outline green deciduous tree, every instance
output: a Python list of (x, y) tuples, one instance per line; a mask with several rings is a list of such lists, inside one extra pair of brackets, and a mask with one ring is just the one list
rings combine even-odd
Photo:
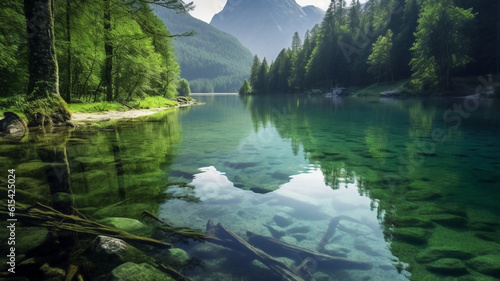
[(429, 84), (436, 82), (443, 87), (450, 88), (450, 79), (453, 70), (459, 67), (464, 66), (472, 60), (468, 55), (469, 47), (469, 37), (466, 33), (466, 26), (473, 20), (474, 16), (471, 8), (466, 10), (456, 6), (453, 0), (425, 0), (419, 16), (415, 42), (412, 48), (413, 56), (411, 63), (413, 73), (412, 77), (412, 81), (417, 88), (422, 88)]
[(190, 88), (189, 83), (186, 79), (182, 79), (179, 81), (178, 88), (178, 92), (179, 96), (190, 96), (191, 92)]
[(370, 66), (370, 71), (377, 77), (377, 81), (380, 82), (380, 77), (385, 76), (386, 82), (390, 74), (392, 80), (391, 56), (393, 43), (392, 42), (393, 32), (389, 29), (385, 36), (379, 36), (377, 40), (372, 47), (372, 52), (368, 59), (368, 63)]

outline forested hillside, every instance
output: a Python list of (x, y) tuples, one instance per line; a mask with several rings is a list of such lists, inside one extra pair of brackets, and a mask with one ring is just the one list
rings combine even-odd
[(411, 79), (411, 87), (417, 91), (429, 89), (438, 89), (449, 90), (458, 87), (454, 77), (499, 73), (500, 35), (500, 1), (478, 0), (369, 0), (363, 9), (358, 0), (352, 0), (349, 7), (344, 0), (334, 0), (331, 4), (321, 24), (316, 26), (302, 37), (295, 34), (291, 48), (283, 49), (271, 65), (255, 56), (251, 72), (250, 85), (244, 85), (243, 92), (264, 93), (288, 93), (301, 92), (312, 89), (326, 89), (337, 86), (351, 86), (405, 79)]
[[(179, 75), (179, 67), (173, 52), (170, 34), (163, 22), (154, 15), (147, 1), (84, 0), (76, 1), (54, 0), (53, 5), (55, 48), (57, 55), (60, 94), (67, 102), (76, 101), (122, 100), (149, 95), (160, 95), (166, 97), (175, 97)], [(22, 97), (28, 94), (29, 75), (28, 36), (22, 1), (1, 1), (0, 6), (0, 95)], [(162, 6), (179, 11), (187, 9), (178, 3), (161, 1)], [(38, 17), (41, 22), (29, 22), (35, 28), (40, 24), (46, 24), (50, 22), (48, 18)]]
[(249, 71), (252, 61), (252, 54), (234, 37), (217, 29), (202, 21), (194, 18), (188, 14), (178, 14), (171, 10), (163, 9), (155, 9), (155, 13), (165, 22), (171, 32), (180, 34), (191, 31), (195, 31), (195, 36), (176, 38), (174, 43), (175, 51), (181, 70), (182, 76), (187, 79), (193, 92), (236, 92), (244, 79), (249, 78)]

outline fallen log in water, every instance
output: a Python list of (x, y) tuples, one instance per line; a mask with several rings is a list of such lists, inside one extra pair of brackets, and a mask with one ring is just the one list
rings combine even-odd
[(249, 243), (254, 246), (272, 255), (287, 257), (294, 259), (298, 258), (302, 261), (311, 258), (320, 266), (328, 267), (330, 269), (350, 269), (369, 270), (372, 266), (370, 263), (357, 261), (339, 257), (335, 257), (289, 244), (272, 238), (263, 236), (247, 231), (247, 235), (249, 238)]
[[(99, 224), (77, 216), (64, 214), (50, 207), (44, 205), (40, 203), (36, 203), (33, 207), (24, 206), (20, 204), (17, 205), (16, 213), (16, 217), (23, 218), (23, 222), (29, 223), (40, 226), (62, 230), (94, 235), (102, 235), (121, 239), (130, 242), (134, 242), (162, 248), (170, 248), (172, 244), (147, 237), (139, 236), (114, 228)], [(0, 211), (0, 213), (5, 213), (4, 211)]]
[(207, 240), (211, 242), (251, 256), (260, 261), (276, 274), (280, 276), (282, 280), (295, 281), (305, 281), (304, 279), (295, 273), (283, 263), (277, 260), (262, 250), (254, 247), (240, 237), (224, 227), (220, 223), (216, 225), (210, 220), (207, 223), (207, 228), (206, 232)]

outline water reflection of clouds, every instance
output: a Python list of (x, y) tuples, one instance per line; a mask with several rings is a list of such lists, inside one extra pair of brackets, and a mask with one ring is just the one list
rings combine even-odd
[[(266, 236), (271, 237), (278, 233), (283, 236), (281, 240), (314, 250), (327, 230), (329, 222), (335, 218), (341, 218), (334, 235), (327, 245), (328, 250), (341, 246), (349, 249), (349, 258), (373, 263), (375, 267), (369, 273), (379, 277), (373, 280), (405, 280), (404, 276), (397, 274), (396, 270), (391, 271), (381, 270), (392, 266), (391, 260), (398, 260), (388, 251), (389, 245), (384, 239), (382, 231), (378, 225), (377, 212), (373, 210), (373, 202), (358, 191), (357, 183), (345, 183), (338, 189), (333, 189), (325, 184), (325, 179), (319, 167), (310, 165), (292, 177), (277, 190), (264, 194), (260, 194), (238, 188), (229, 180), (225, 173), (218, 171), (214, 166), (202, 168), (190, 184), (195, 186), (195, 194), (202, 200), (198, 205), (177, 200), (166, 202), (162, 207), (161, 213), (170, 217), (178, 225), (201, 228), (209, 219), (222, 224), (235, 232), (240, 234), (250, 231)], [(277, 215), (290, 221), (290, 225), (285, 226), (277, 224), (275, 220)]]

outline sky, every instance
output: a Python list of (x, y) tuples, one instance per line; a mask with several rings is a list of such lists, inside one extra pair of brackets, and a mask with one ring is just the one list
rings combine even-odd
[[(190, 13), (191, 15), (208, 23), (209, 23), (212, 17), (217, 13), (222, 10), (227, 0), (187, 0), (184, 2), (189, 2), (193, 1), (196, 6), (195, 10)], [(300, 6), (314, 5), (326, 11), (331, 0), (295, 0)], [(362, 0), (359, 2), (363, 3), (368, 0)], [(349, 6), (350, 1), (346, 1)]]

